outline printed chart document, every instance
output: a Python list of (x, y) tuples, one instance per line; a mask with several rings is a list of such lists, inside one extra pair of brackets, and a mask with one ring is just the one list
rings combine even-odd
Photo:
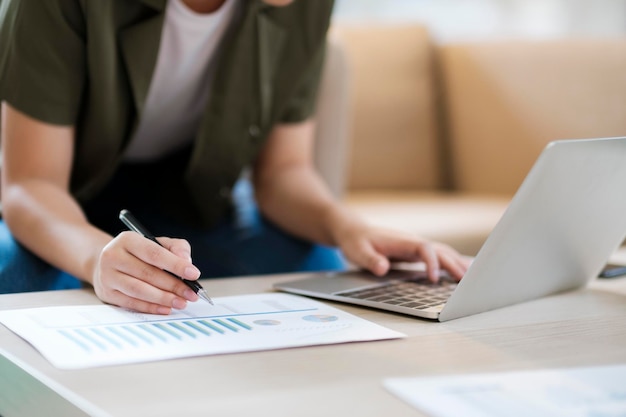
[(0, 322), (31, 344), (56, 367), (63, 369), (75, 369), (109, 365), (133, 363), (203, 355), (231, 353), (339, 343), (400, 338), (404, 335), (311, 299), (282, 293), (267, 293), (219, 298), (214, 299), (215, 307), (203, 302), (189, 303), (187, 308), (167, 316), (143, 314), (108, 305), (64, 306), (0, 311)]
[(393, 378), (383, 381), (388, 390), (430, 416), (443, 417), (498, 417), (502, 416), (515, 417), (626, 417), (626, 365), (577, 368), (454, 376), (403, 378)]

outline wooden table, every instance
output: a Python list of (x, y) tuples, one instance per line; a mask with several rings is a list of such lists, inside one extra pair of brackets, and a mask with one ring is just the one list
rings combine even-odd
[[(25, 341), (0, 325), (0, 413), (3, 417), (20, 416), (63, 416), (82, 415), (143, 416), (312, 416), (417, 416), (421, 414), (383, 389), (382, 380), (388, 377), (503, 371), (626, 363), (626, 278), (593, 281), (588, 288), (549, 297), (445, 323), (441, 323), (333, 303), (337, 307), (408, 335), (406, 339), (214, 356), (69, 371), (56, 369)], [(90, 289), (81, 290), (5, 295), (0, 295), (0, 310), (44, 306), (100, 303)], [(293, 279), (295, 275), (203, 280), (203, 285), (213, 297), (270, 291), (274, 282)]]

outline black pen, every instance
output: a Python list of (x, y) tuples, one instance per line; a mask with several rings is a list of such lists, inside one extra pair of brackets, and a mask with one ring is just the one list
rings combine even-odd
[[(136, 232), (163, 247), (158, 241), (128, 210), (124, 209), (119, 213), (119, 219), (132, 231)], [(208, 295), (206, 291), (197, 281), (187, 280), (176, 275), (168, 271), (165, 271), (181, 280), (200, 297), (212, 305), (215, 305)]]

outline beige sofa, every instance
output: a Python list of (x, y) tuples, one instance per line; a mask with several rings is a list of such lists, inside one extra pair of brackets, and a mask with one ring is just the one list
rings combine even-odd
[[(318, 147), (332, 148), (318, 151), (318, 162), (336, 191), (353, 210), (373, 223), (402, 229), (451, 244), (463, 253), (475, 255), (506, 208), (509, 201), (544, 146), (551, 140), (616, 136), (626, 136), (626, 39), (577, 39), (533, 41), (526, 40), (471, 43), (437, 44), (424, 26), (335, 26), (332, 31), (327, 66), (319, 106), (320, 130)], [(348, 134), (347, 145), (339, 138)], [(349, 122), (342, 125), (341, 116)]]

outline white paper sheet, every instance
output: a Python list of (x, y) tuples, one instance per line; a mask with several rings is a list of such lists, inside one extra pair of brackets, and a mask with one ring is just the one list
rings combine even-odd
[(0, 322), (29, 342), (56, 367), (63, 369), (75, 369), (118, 364), (124, 364), (193, 356), (276, 349), (294, 347), (399, 338), (404, 335), (311, 299), (282, 293), (260, 294), (215, 298), (215, 307), (203, 302), (189, 303), (187, 309), (165, 316), (142, 314), (107, 305), (67, 306), (0, 311)]
[(383, 381), (388, 390), (428, 415), (440, 417), (505, 417), (626, 417), (626, 365), (615, 366), (593, 367), (455, 376), (403, 378), (393, 378)]

